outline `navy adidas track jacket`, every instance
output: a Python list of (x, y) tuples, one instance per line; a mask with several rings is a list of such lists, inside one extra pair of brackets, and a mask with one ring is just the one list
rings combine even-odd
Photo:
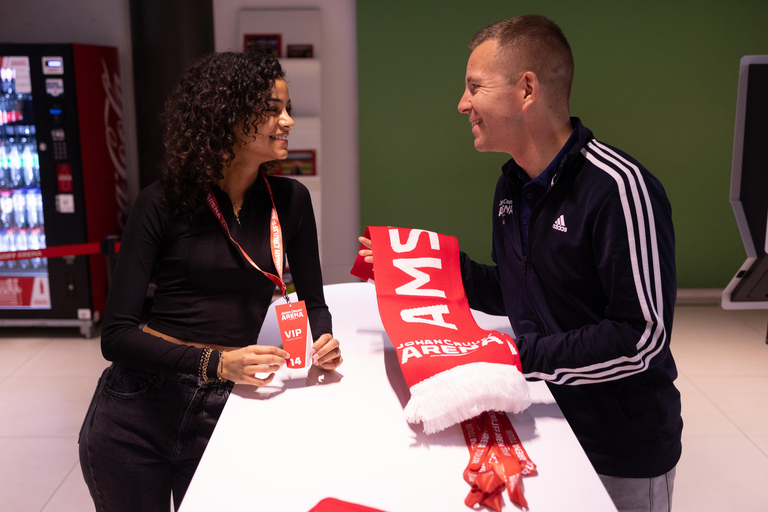
[(579, 140), (563, 158), (547, 192), (532, 210), (525, 253), (521, 241), (519, 209), (521, 182), (513, 159), (506, 163), (496, 189), (493, 214), (493, 253), (495, 266), (478, 265), (462, 254), (463, 279), (471, 308), (508, 316), (515, 333), (525, 378), (545, 381), (598, 473), (613, 476), (638, 478), (659, 476), (674, 467), (681, 454), (680, 395), (673, 383), (678, 373), (669, 348), (676, 288), (674, 238), (670, 206), (661, 183), (630, 156), (597, 141), (577, 118), (571, 118)]

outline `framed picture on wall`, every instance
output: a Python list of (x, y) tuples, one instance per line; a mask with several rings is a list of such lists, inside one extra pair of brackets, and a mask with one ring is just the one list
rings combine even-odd
[(256, 48), (262, 48), (272, 53), (275, 58), (282, 58), (281, 46), (282, 48), (282, 38), (281, 34), (244, 34), (244, 52)]
[(286, 160), (278, 160), (273, 172), (274, 175), (293, 176), (305, 176), (316, 175), (316, 154), (315, 150), (289, 150)]
[(288, 44), (287, 47), (287, 58), (313, 58), (313, 45), (309, 44)]

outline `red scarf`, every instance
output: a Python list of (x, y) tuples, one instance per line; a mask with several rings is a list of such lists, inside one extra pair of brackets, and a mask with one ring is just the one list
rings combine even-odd
[(396, 350), (403, 375), (411, 391), (411, 397), (405, 409), (406, 419), (412, 423), (423, 423), (425, 433), (429, 434), (492, 410), (518, 413), (528, 407), (530, 401), (527, 383), (522, 375), (519, 357), (513, 340), (502, 332), (481, 330), (474, 321), (465, 295), (461, 277), (458, 244), (456, 238), (426, 231), (386, 227), (369, 227), (366, 231), (374, 249), (374, 264), (366, 264), (359, 256), (351, 272), (355, 276), (367, 281), (374, 278), (380, 315), (385, 329)]

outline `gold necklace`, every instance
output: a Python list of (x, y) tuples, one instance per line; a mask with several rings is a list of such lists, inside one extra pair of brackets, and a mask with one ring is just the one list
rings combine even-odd
[(233, 209), (236, 220), (239, 226), (240, 225), (241, 225), (239, 217), (239, 214), (241, 210), (242, 204), (242, 202), (238, 203), (240, 204), (234, 205), (233, 204)]

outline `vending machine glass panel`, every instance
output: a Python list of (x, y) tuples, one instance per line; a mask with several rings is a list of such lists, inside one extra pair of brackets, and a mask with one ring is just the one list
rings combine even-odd
[[(29, 56), (1, 56), (2, 89), (0, 93), (0, 252), (35, 250), (46, 248), (46, 239), (41, 188), (38, 149), (34, 119), (34, 101), (31, 83)], [(51, 301), (47, 259), (37, 258), (0, 261), (0, 309), (51, 309)]]

